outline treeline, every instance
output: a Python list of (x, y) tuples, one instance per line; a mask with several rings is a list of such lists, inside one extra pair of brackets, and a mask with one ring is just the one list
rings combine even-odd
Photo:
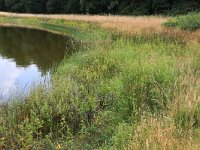
[(181, 14), (186, 13), (192, 11), (196, 11), (200, 10), (200, 0), (0, 0), (0, 11), (16, 12), (21, 13), (65, 13), (70, 14), (68, 13), (81, 14), (121, 14), (140, 15), (163, 14)]

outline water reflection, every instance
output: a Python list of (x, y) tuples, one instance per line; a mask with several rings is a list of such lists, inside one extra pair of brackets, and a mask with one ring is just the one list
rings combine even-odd
[(59, 63), (64, 58), (65, 54), (73, 52), (73, 44), (72, 46), (70, 40), (66, 37), (46, 32), (37, 30), (30, 29), (18, 28), (0, 27), (0, 99), (1, 101), (2, 95), (6, 95), (12, 90), (18, 87), (24, 88), (25, 86), (29, 85), (34, 81), (41, 79), (41, 77), (47, 75), (50, 69), (55, 63)]
[(4, 96), (8, 94), (10, 90), (12, 90), (12, 92), (16, 91), (17, 86), (21, 87), (22, 88), (29, 86), (30, 86), (31, 82), (35, 81), (42, 76), (38, 69), (36, 65), (30, 65), (27, 67), (26, 68), (22, 67), (17, 67), (15, 63), (11, 60), (7, 59), (4, 59), (0, 57), (0, 84), (0, 89), (1, 93), (0, 94)]

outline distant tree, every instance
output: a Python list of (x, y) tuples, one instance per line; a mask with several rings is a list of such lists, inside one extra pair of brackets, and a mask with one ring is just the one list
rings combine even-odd
[(16, 0), (5, 0), (5, 6), (7, 11), (12, 11), (13, 10), (12, 7), (16, 4)]
[(90, 0), (81, 0), (80, 3), (81, 8), (80, 8), (83, 13), (90, 13), (90, 8), (91, 10), (93, 6), (92, 5), (92, 4)]
[(119, 4), (119, 1), (117, 0), (111, 0), (108, 7), (108, 13), (115, 14), (117, 12)]
[(162, 13), (162, 12), (170, 10), (171, 8), (172, 7), (170, 2), (172, 1), (169, 0), (154, 0), (152, 6), (152, 7), (154, 11), (154, 13)]
[(61, 0), (61, 13), (67, 13), (67, 10), (68, 0)]
[(64, 10), (68, 13), (77, 13), (75, 14), (81, 13), (81, 9), (80, 6), (81, 8), (80, 1), (81, 0), (68, 0), (67, 5), (65, 9), (67, 10)]
[(25, 11), (24, 7), (25, 9), (24, 5), (25, 7), (25, 0), (5, 0), (4, 5), (5, 5), (5, 9), (8, 11), (19, 12), (24, 12)]
[(152, 15), (154, 10), (153, 9), (153, 4), (154, 0), (148, 0), (148, 12), (151, 16)]
[[(96, 2), (95, 7), (98, 11), (95, 13), (110, 13), (109, 10), (111, 10), (111, 6), (110, 8), (111, 4), (112, 1), (102, 0), (101, 0)], [(98, 6), (100, 6), (99, 8), (98, 10)]]
[(0, 11), (4, 11), (5, 9), (5, 7), (4, 0), (0, 0)]
[(26, 4), (25, 7), (27, 12), (32, 13), (46, 13), (46, 6), (47, 0), (26, 0)]
[(47, 8), (46, 8), (48, 13), (59, 13), (62, 11), (61, 7), (62, 9), (61, 5), (61, 1), (63, 0), (48, 0), (47, 4)]
[(109, 8), (110, 4), (110, 1), (106, 0), (82, 0), (81, 3), (81, 9), (84, 13), (93, 14), (99, 14), (108, 13)]
[(115, 14), (140, 15), (164, 14), (168, 13), (175, 14), (181, 14), (186, 13), (192, 11), (196, 11), (200, 10), (200, 0), (0, 0), (0, 10), (15, 12), (41, 13), (73, 13), (80, 14), (78, 13), (89, 14), (106, 14), (110, 13)]

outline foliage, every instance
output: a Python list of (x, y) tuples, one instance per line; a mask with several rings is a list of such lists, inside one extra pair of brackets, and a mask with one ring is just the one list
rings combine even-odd
[(31, 13), (45, 13), (46, 11), (46, 0), (28, 0), (24, 1), (25, 3), (25, 8), (26, 12)]
[(170, 20), (166, 23), (165, 24), (166, 26), (173, 27), (178, 27), (185, 30), (187, 29), (193, 31), (198, 30), (200, 27), (200, 13), (189, 13), (191, 14), (180, 16), (179, 16)]
[(59, 13), (61, 9), (61, 2), (57, 0), (49, 0), (47, 3), (47, 4), (46, 8), (48, 13)]
[(5, 4), (5, 8), (1, 5), (0, 10), (3, 10), (15, 12), (19, 12), (40, 13), (71, 13), (75, 14), (79, 13), (88, 14), (117, 14), (140, 15), (163, 14), (181, 14), (193, 11), (199, 10), (200, 6), (199, 0), (186, 1), (186, 0), (147, 0), (149, 1), (143, 0), (126, 0), (128, 1), (120, 0), (97, 0), (99, 1), (93, 0), (50, 0), (0, 0), (0, 4)]
[(0, 11), (4, 11), (5, 7), (4, 0), (0, 0)]

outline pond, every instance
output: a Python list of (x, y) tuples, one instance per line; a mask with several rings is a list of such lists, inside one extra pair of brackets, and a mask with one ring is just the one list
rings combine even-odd
[(32, 84), (39, 82), (49, 77), (51, 68), (56, 64), (60, 63), (64, 59), (65, 55), (70, 55), (73, 51), (74, 48), (70, 38), (56, 34), (51, 33), (44, 31), (32, 29), (11, 27), (0, 27), (0, 101), (4, 101), (5, 97), (9, 97), (11, 93), (14, 93), (19, 90), (23, 91), (27, 91)]

